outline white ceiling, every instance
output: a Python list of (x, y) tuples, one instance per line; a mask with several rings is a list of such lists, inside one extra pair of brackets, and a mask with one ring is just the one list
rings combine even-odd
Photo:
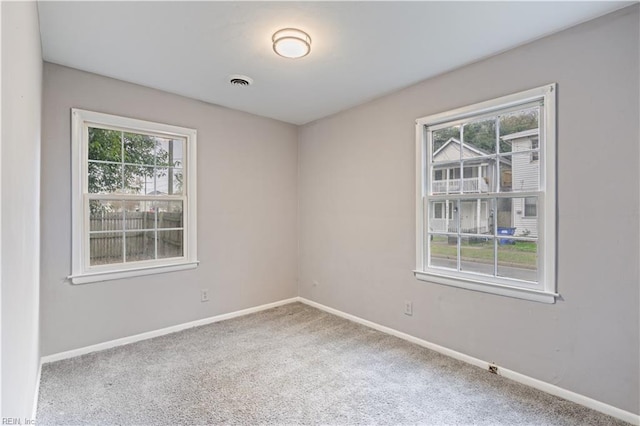
[[(44, 60), (159, 89), (216, 104), (296, 124), (304, 124), (458, 67), (623, 7), (630, 2), (245, 2), (42, 2), (38, 3)], [(271, 49), (271, 35), (283, 27), (296, 27), (307, 31), (313, 40), (310, 56), (296, 60), (279, 57)], [(231, 86), (227, 80), (230, 74), (246, 74), (256, 82), (250, 87)]]

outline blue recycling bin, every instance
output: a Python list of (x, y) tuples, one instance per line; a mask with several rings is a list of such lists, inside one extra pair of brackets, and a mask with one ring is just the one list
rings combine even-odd
[[(515, 233), (516, 228), (514, 227), (498, 227), (497, 231), (498, 235), (504, 235), (513, 236)], [(502, 238), (498, 240), (500, 245), (511, 244), (515, 244), (515, 240), (506, 238)]]

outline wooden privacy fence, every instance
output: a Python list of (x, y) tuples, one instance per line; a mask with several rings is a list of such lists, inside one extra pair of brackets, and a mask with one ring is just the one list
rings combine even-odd
[[(134, 261), (155, 259), (155, 251), (156, 233), (155, 229), (156, 212), (127, 212), (124, 218), (122, 212), (96, 212), (90, 214), (90, 256), (92, 265), (123, 262), (123, 231), (126, 239), (126, 261)], [(178, 257), (183, 255), (183, 230), (182, 213), (168, 212), (157, 212), (157, 254), (158, 258)], [(114, 231), (105, 233), (95, 233), (95, 231)]]

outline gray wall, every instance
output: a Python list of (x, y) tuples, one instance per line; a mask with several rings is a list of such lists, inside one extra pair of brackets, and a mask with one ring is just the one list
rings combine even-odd
[(1, 417), (31, 418), (40, 356), (39, 351), (39, 211), (40, 137), (42, 82), (42, 59), (36, 2), (13, 3), (2, 2), (2, 78), (1, 217), (1, 328), (2, 343), (1, 370), (2, 374), (1, 391)]
[[(393, 94), (302, 127), (299, 146), (300, 295), (332, 307), (516, 371), (634, 413), (639, 413), (639, 215), (639, 124), (638, 5), (426, 81)], [(563, 299), (550, 305), (485, 294), (416, 280), (411, 272), (415, 266), (415, 137), (414, 122), (416, 118), (550, 83), (558, 82), (558, 289)], [(413, 300), (414, 316), (403, 316), (403, 300)]]
[[(297, 127), (280, 122), (211, 105), (147, 88), (51, 64), (45, 62), (44, 73), (42, 160), (42, 245), (41, 276), (42, 354), (46, 355), (297, 296)], [(64, 279), (71, 273), (70, 150), (70, 111), (74, 107), (194, 128), (198, 130), (198, 253), (201, 264), (194, 270), (73, 286)], [(200, 303), (200, 291), (209, 288), (210, 302)]]

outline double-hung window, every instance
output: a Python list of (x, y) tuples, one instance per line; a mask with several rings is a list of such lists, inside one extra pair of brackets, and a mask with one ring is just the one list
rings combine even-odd
[(72, 269), (71, 282), (78, 284), (195, 268), (197, 264), (196, 221), (196, 131), (191, 129), (77, 109), (72, 109)]
[(549, 303), (553, 303), (556, 297), (555, 268), (555, 196), (555, 83), (545, 86), (454, 110), (417, 119), (417, 251), (415, 276), (421, 280), (486, 292)]

